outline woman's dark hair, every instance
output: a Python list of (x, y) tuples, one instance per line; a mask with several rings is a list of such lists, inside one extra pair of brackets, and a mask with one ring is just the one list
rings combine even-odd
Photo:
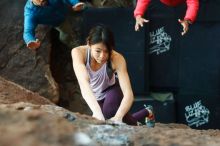
[(98, 43), (102, 43), (105, 44), (109, 53), (109, 57), (110, 56), (112, 51), (115, 47), (115, 43), (113, 34), (111, 30), (105, 26), (103, 25), (99, 25), (94, 27), (90, 30), (89, 36), (87, 38), (87, 42), (89, 45), (93, 45)]

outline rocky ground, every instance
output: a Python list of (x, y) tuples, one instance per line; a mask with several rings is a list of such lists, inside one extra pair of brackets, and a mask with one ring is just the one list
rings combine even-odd
[(220, 130), (195, 130), (180, 124), (168, 124), (156, 123), (156, 128), (148, 128), (145, 126), (116, 125), (110, 122), (98, 121), (89, 116), (71, 112), (61, 107), (55, 105), (43, 97), (37, 94), (27, 90), (20, 86), (1, 78), (0, 79), (0, 145), (3, 146), (57, 146), (84, 145), (106, 145), (113, 146), (111, 145), (148, 146), (216, 146), (220, 145)]

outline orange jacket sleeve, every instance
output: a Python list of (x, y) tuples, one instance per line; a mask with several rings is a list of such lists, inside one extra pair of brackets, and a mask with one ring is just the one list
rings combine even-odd
[(186, 13), (184, 18), (185, 20), (189, 20), (193, 23), (195, 20), (198, 12), (199, 6), (199, 0), (186, 0), (187, 8)]
[(138, 14), (139, 15), (143, 16), (151, 0), (138, 0), (137, 3), (136, 7), (134, 11), (134, 16), (135, 18)]

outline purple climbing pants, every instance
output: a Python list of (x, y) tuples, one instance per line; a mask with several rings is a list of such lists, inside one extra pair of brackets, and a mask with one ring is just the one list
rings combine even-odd
[[(105, 119), (109, 119), (115, 115), (121, 103), (123, 96), (123, 94), (120, 87), (118, 83), (116, 83), (116, 84), (108, 88), (106, 92), (106, 96), (105, 99), (98, 101), (99, 104), (102, 110), (103, 114), (105, 118)], [(143, 109), (133, 114), (128, 113), (124, 116), (123, 121), (125, 123), (131, 125), (137, 125), (137, 121), (144, 119), (145, 117), (149, 115), (149, 113), (144, 107)]]

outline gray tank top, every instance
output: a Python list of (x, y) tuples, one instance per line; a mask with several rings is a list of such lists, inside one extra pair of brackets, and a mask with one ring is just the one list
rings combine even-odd
[(90, 80), (90, 85), (95, 96), (97, 100), (101, 100), (105, 98), (106, 90), (109, 87), (115, 84), (115, 74), (113, 74), (111, 79), (109, 79), (109, 77), (107, 73), (107, 62), (103, 64), (101, 68), (99, 70), (95, 71), (92, 70), (90, 66), (90, 61), (91, 59), (90, 54), (90, 50), (88, 47), (87, 51), (86, 64), (86, 68), (88, 72)]

